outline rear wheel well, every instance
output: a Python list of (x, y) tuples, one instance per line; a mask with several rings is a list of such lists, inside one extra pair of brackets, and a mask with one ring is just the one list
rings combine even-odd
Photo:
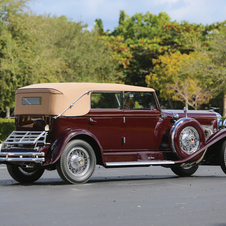
[(78, 139), (83, 140), (89, 144), (90, 144), (94, 151), (96, 156), (96, 160), (98, 165), (103, 165), (103, 160), (101, 155), (101, 151), (99, 146), (97, 142), (92, 137), (85, 135), (79, 135), (74, 137), (69, 141)]

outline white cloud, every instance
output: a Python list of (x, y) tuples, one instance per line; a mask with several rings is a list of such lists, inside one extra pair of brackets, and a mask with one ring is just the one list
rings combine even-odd
[(180, 1), (181, 0), (155, 0), (155, 4), (170, 4), (168, 5), (174, 4)]
[(226, 0), (154, 0), (63, 0), (38, 0), (30, 5), (33, 11), (39, 14), (45, 13), (58, 16), (65, 15), (75, 21), (83, 21), (92, 27), (96, 18), (101, 18), (105, 29), (114, 29), (112, 28), (118, 26), (119, 14), (120, 10), (125, 10), (128, 15), (132, 16), (136, 13), (142, 13), (144, 14), (148, 11), (153, 14), (157, 14), (160, 12), (166, 12), (170, 16), (172, 20), (177, 20), (178, 22), (185, 20), (191, 23), (199, 23), (208, 24), (219, 21), (220, 22), (226, 19)]
[[(167, 12), (171, 17), (171, 18), (176, 20), (179, 21), (185, 20), (191, 23), (198, 23), (209, 24), (215, 22), (221, 22), (225, 20), (224, 13), (220, 10), (226, 10), (226, 8), (225, 1), (219, 0), (214, 1), (210, 0), (201, 0), (197, 1), (191, 0), (183, 0), (183, 4), (184, 3), (181, 7), (173, 9), (169, 9)], [(218, 2), (220, 4), (215, 4)]]

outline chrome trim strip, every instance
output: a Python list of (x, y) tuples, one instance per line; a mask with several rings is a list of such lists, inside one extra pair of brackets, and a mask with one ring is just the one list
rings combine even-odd
[(136, 161), (124, 162), (106, 162), (106, 166), (116, 167), (119, 166), (143, 166), (160, 165), (172, 165), (176, 163), (173, 161), (168, 161), (162, 160), (164, 161), (142, 161), (134, 162)]
[(52, 117), (55, 119), (56, 119), (65, 113), (68, 109), (72, 108), (75, 103), (86, 94), (90, 92), (92, 92), (92, 90), (89, 90), (84, 93), (79, 97), (67, 108), (60, 114), (56, 116)]

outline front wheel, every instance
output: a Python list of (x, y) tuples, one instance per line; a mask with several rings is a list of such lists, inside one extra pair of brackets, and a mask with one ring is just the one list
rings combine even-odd
[(73, 140), (68, 143), (63, 152), (58, 162), (57, 163), (57, 169), (58, 173), (63, 180), (68, 183), (74, 184), (79, 183), (84, 183), (88, 181), (92, 175), (95, 169), (96, 163), (96, 157), (93, 148), (86, 142), (82, 140)]
[(175, 166), (171, 167), (171, 170), (177, 175), (181, 177), (186, 177), (190, 176), (196, 172), (198, 168), (198, 165), (193, 165), (191, 166), (184, 167), (180, 166)]
[(7, 165), (7, 169), (11, 177), (18, 182), (23, 183), (31, 183), (36, 181), (42, 176), (44, 172), (44, 168), (40, 168), (36, 167), (28, 168), (16, 165)]
[(226, 175), (226, 141), (224, 141), (221, 146), (220, 153), (220, 164), (221, 168)]

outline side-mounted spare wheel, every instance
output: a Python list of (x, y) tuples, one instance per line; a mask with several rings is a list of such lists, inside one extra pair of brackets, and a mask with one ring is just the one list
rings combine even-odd
[(82, 140), (73, 140), (68, 143), (63, 152), (60, 158), (57, 163), (57, 169), (58, 173), (60, 176), (65, 182), (74, 184), (75, 183), (84, 183), (89, 180), (93, 173), (95, 169), (96, 163), (96, 157), (93, 148), (86, 142)]
[[(176, 154), (179, 159), (183, 159), (190, 156), (191, 155), (198, 151), (205, 143), (205, 134), (202, 128), (200, 123), (196, 120), (191, 118), (182, 118), (177, 121), (170, 131), (171, 147), (174, 153), (175, 154)], [(192, 160), (196, 160), (202, 156), (198, 155), (197, 157)]]
[(44, 172), (44, 168), (40, 168), (35, 166), (30, 168), (22, 167), (24, 166), (12, 165), (7, 165), (7, 169), (11, 177), (18, 182), (23, 183), (31, 183), (36, 181), (42, 176)]

